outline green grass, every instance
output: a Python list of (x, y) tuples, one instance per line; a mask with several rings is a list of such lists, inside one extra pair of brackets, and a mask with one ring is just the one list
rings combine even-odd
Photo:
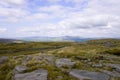
[[(83, 58), (90, 59), (90, 60), (95, 63), (99, 63), (100, 59), (101, 60), (105, 63), (113, 63), (120, 64), (120, 40), (110, 39), (104, 39), (100, 40), (93, 40), (81, 43), (75, 42), (36, 42), (18, 43), (20, 44), (14, 43), (10, 43), (6, 44), (4, 43), (0, 43), (0, 56), (8, 56), (9, 58), (8, 62), (7, 62), (4, 64), (0, 65), (0, 80), (11, 80), (11, 79), (13, 76), (12, 71), (15, 67), (16, 65), (20, 65), (22, 60), (24, 60), (24, 59), (27, 55), (31, 55), (33, 57), (37, 55), (39, 54), (37, 53), (41, 53), (41, 55), (45, 53), (47, 55), (53, 55), (57, 58), (54, 59), (61, 58), (70, 58), (71, 60), (76, 62), (76, 64), (72, 67), (75, 69), (80, 69), (92, 71), (99, 71), (99, 68), (94, 68), (89, 65), (88, 65), (83, 61), (85, 60), (81, 60), (78, 58)], [(62, 80), (78, 80), (75, 78), (71, 77), (67, 71), (68, 70), (70, 69), (67, 65), (63, 66), (64, 69), (67, 69), (64, 71), (63, 71), (55, 66), (56, 65), (52, 65), (48, 64), (48, 61), (43, 59), (41, 61), (37, 61), (33, 58), (25, 64), (28, 68), (25, 72), (30, 72), (32, 71), (40, 68), (48, 70), (49, 75), (48, 76), (48, 80), (58, 80), (58, 76), (61, 76), (62, 78)], [(111, 61), (110, 60), (106, 60), (106, 58), (114, 58), (115, 56), (115, 60)], [(106, 67), (102, 67), (102, 68), (107, 70), (111, 70), (111, 68)], [(114, 80), (118, 80), (117, 77), (116, 79), (112, 79)], [(106, 45), (107, 43), (107, 47)], [(102, 56), (104, 57), (101, 57)], [(13, 58), (14, 57), (16, 58)]]

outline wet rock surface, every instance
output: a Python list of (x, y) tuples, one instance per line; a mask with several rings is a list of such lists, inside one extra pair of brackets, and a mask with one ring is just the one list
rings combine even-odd
[(14, 75), (14, 79), (12, 80), (47, 80), (47, 76), (48, 74), (47, 70), (41, 69), (37, 70), (31, 72), (25, 73), (16, 74)]
[(85, 80), (83, 79), (88, 80), (109, 80), (110, 78), (108, 75), (100, 72), (89, 72), (91, 71), (81, 70), (74, 69), (70, 72), (70, 76), (71, 75), (81, 80)]

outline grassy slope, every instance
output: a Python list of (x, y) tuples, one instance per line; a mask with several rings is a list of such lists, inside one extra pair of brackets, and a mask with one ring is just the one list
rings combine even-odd
[[(106, 60), (104, 60), (104, 62), (109, 63), (115, 63), (120, 64), (120, 40), (110, 39), (103, 39), (101, 40), (93, 40), (86, 42), (81, 43), (69, 42), (36, 42), (16, 44), (12, 43), (13, 44), (0, 44), (0, 56), (11, 56), (8, 62), (1, 66), (0, 67), (0, 71), (4, 72), (3, 73), (2, 76), (0, 73), (0, 80), (10, 80), (11, 76), (12, 76), (11, 72), (12, 70), (15, 66), (20, 64), (19, 59), (23, 59), (25, 56), (26, 55), (30, 55), (34, 56), (39, 52), (46, 52), (47, 54), (56, 56), (56, 58), (65, 58), (63, 57), (71, 58), (72, 60), (77, 62), (75, 66), (73, 67), (79, 69), (83, 69), (93, 71), (99, 71), (99, 69), (97, 68), (92, 68), (92, 67), (85, 64), (81, 61), (77, 60), (76, 57), (79, 57), (88, 58), (95, 62), (93, 63), (98, 63), (99, 61), (98, 57), (100, 56), (109, 57), (117, 57), (116, 61), (114, 62)], [(56, 80), (58, 79), (54, 76), (58, 76), (60, 75), (64, 76), (63, 80), (78, 80), (67, 75), (66, 72), (60, 72), (62, 71), (54, 66), (49, 65), (41, 66), (41, 64), (47, 62), (43, 60), (42, 62), (36, 62), (33, 60), (26, 64), (29, 66), (29, 70), (27, 71), (31, 71), (38, 68), (43, 68), (47, 69), (50, 74), (49, 73), (48, 79), (51, 80)], [(18, 56), (18, 58), (16, 60), (12, 59), (12, 56)], [(105, 67), (102, 68), (110, 70), (108, 69), (110, 68)], [(9, 64), (10, 63), (12, 64)]]
[(5, 44), (7, 43), (1, 43), (0, 46), (0, 55), (6, 55), (10, 56), (14, 55), (29, 54), (33, 54), (37, 52), (39, 52), (51, 50), (59, 48), (70, 45), (73, 43), (65, 42), (28, 42), (26, 43), (11, 43)]

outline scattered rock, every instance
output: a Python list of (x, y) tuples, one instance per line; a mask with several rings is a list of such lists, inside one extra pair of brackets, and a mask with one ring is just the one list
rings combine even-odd
[(120, 72), (120, 64), (105, 64), (103, 65), (108, 66), (114, 69), (118, 72)]
[(7, 56), (3, 56), (1, 57), (0, 58), (0, 65), (3, 64), (8, 61), (8, 57)]
[(91, 72), (84, 70), (79, 70), (75, 69), (71, 71), (70, 74), (71, 75), (74, 77), (75, 77), (81, 80), (87, 79), (88, 80), (109, 80), (110, 78), (108, 75), (100, 72)]
[(38, 60), (38, 62), (42, 60), (42, 57), (40, 56), (36, 56), (34, 57), (37, 62)]
[(86, 64), (91, 65), (93, 64), (93, 62), (89, 62)]
[(70, 67), (74, 66), (75, 62), (73, 62), (69, 59), (65, 58), (60, 58), (62, 59), (57, 59), (56, 62), (56, 66), (60, 68), (61, 67), (66, 66)]
[(21, 73), (27, 70), (28, 68), (26, 66), (18, 65), (20, 66), (16, 66), (15, 69), (18, 73)]
[(31, 60), (33, 57), (32, 55), (27, 55), (26, 58), (27, 61)]
[(14, 80), (47, 80), (48, 71), (47, 73), (47, 71), (43, 69), (38, 69), (40, 70), (36, 70), (32, 72), (20, 74), (15, 74), (14, 76)]
[(28, 61), (32, 60), (33, 56), (29, 55), (28, 55), (22, 60), (22, 64), (24, 64), (25, 65)]
[(62, 80), (63, 78), (63, 76), (57, 76), (57, 80)]
[(47, 60), (50, 64), (53, 64), (55, 59), (56, 58), (52, 55), (47, 55), (42, 57)]
[(120, 73), (119, 73), (115, 71), (111, 71), (113, 72), (105, 70), (99, 70), (102, 72), (111, 76), (112, 77), (120, 77)]
[(95, 64), (91, 66), (93, 67), (100, 68), (104, 66), (101, 64)]

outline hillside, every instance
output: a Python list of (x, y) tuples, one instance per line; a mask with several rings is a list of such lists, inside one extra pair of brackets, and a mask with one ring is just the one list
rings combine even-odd
[(37, 42), (17, 43), (0, 44), (0, 80), (48, 80), (96, 80), (120, 80), (120, 40), (118, 39), (99, 39), (95, 40), (92, 40), (84, 42)]

